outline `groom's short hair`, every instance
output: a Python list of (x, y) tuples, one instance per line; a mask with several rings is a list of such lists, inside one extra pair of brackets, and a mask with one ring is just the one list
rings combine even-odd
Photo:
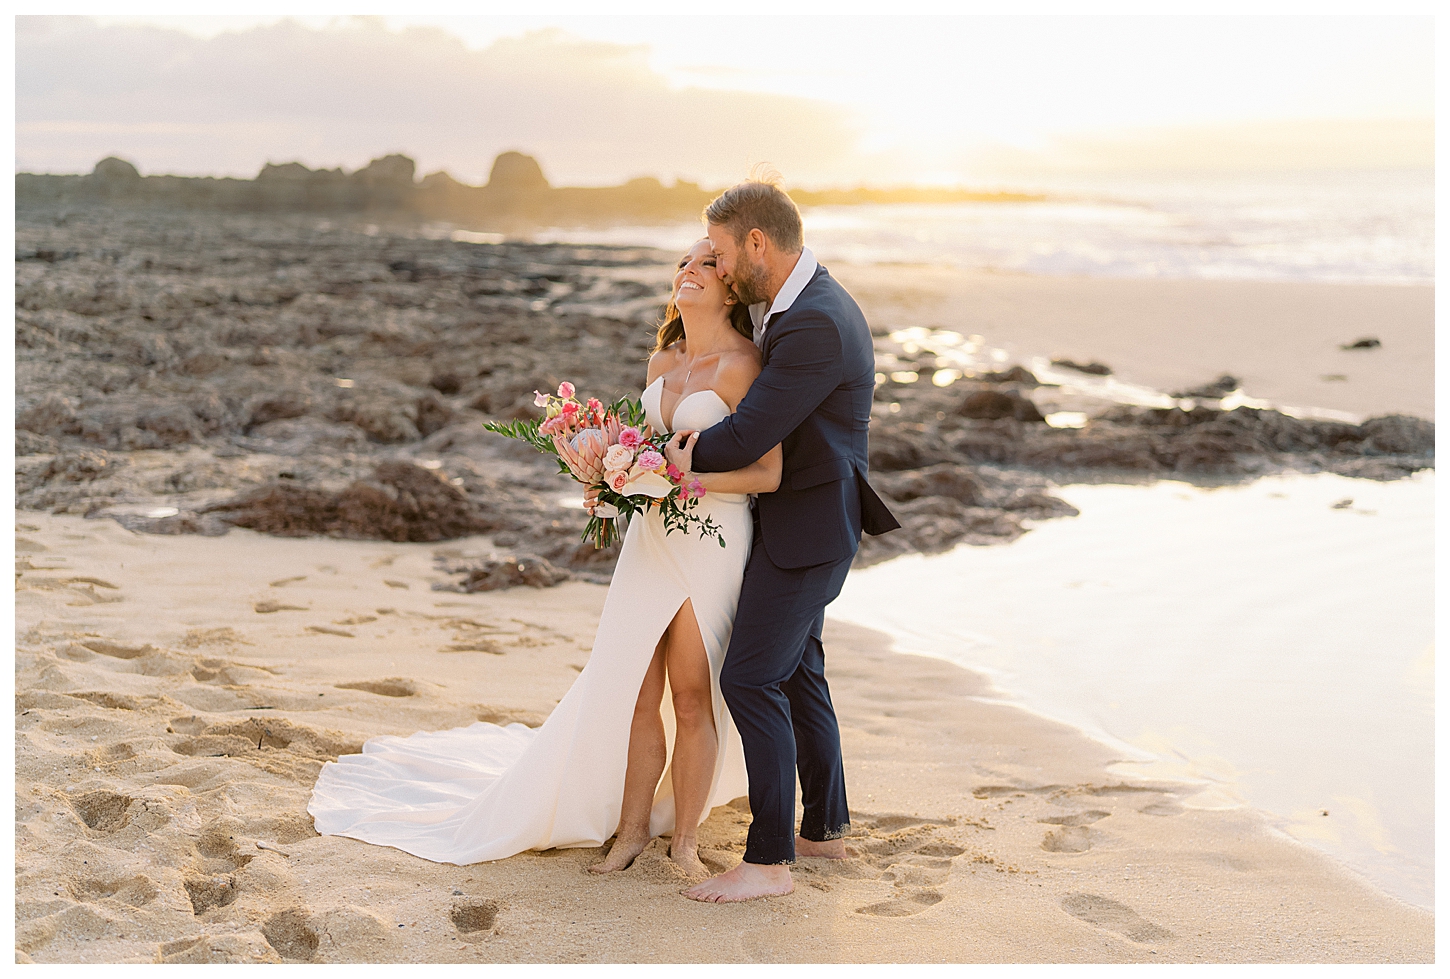
[(796, 205), (775, 181), (747, 180), (725, 190), (705, 208), (704, 216), (707, 223), (727, 228), (737, 243), (742, 242), (752, 229), (759, 229), (781, 250), (788, 253), (800, 251), (803, 245), (802, 221)]

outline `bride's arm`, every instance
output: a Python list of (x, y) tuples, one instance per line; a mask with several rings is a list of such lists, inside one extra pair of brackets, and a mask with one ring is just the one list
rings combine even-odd
[(693, 475), (708, 492), (729, 493), (734, 494), (774, 492), (779, 487), (782, 468), (782, 447), (778, 445), (768, 451), (764, 457), (743, 469), (720, 473), (698, 473)]
[[(774, 492), (780, 486), (783, 452), (778, 443), (757, 461), (743, 468), (726, 472), (692, 474), (708, 492), (737, 494)], [(723, 356), (712, 387), (733, 412), (761, 370), (759, 358), (752, 351)], [(683, 448), (683, 454), (669, 453), (672, 462), (688, 472), (696, 432), (677, 433), (675, 443)]]

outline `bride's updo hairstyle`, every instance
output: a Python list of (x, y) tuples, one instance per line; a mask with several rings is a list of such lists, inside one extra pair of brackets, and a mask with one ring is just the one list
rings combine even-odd
[[(667, 303), (662, 320), (657, 331), (656, 344), (650, 352), (651, 356), (684, 337), (684, 330), (682, 318), (672, 296)], [(736, 302), (728, 307), (731, 326), (744, 337), (753, 341), (754, 329), (747, 307), (743, 304)]]

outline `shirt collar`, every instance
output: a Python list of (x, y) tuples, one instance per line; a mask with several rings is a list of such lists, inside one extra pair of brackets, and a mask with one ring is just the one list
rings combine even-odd
[(819, 264), (809, 248), (804, 247), (795, 266), (767, 311), (767, 303), (762, 302), (751, 305), (749, 311), (754, 325), (758, 330), (769, 316), (788, 310), (814, 276)]

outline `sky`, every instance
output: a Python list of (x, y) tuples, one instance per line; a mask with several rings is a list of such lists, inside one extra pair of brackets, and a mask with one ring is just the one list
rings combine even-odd
[(467, 182), (483, 182), (496, 153), (513, 148), (536, 156), (553, 184), (607, 184), (642, 175), (719, 185), (737, 179), (756, 161), (770, 161), (796, 186), (1006, 182), (1032, 174), (1133, 169), (1431, 165), (1433, 158), (1433, 22), (1427, 17), (1311, 16), (585, 16), (559, 14), (522, 17), (19, 17), (16, 22), (16, 166), (24, 172), (86, 172), (105, 154), (123, 155), (146, 172), (251, 176), (267, 161), (353, 169), (386, 152), (404, 152), (418, 160), (420, 174), (442, 169)]

